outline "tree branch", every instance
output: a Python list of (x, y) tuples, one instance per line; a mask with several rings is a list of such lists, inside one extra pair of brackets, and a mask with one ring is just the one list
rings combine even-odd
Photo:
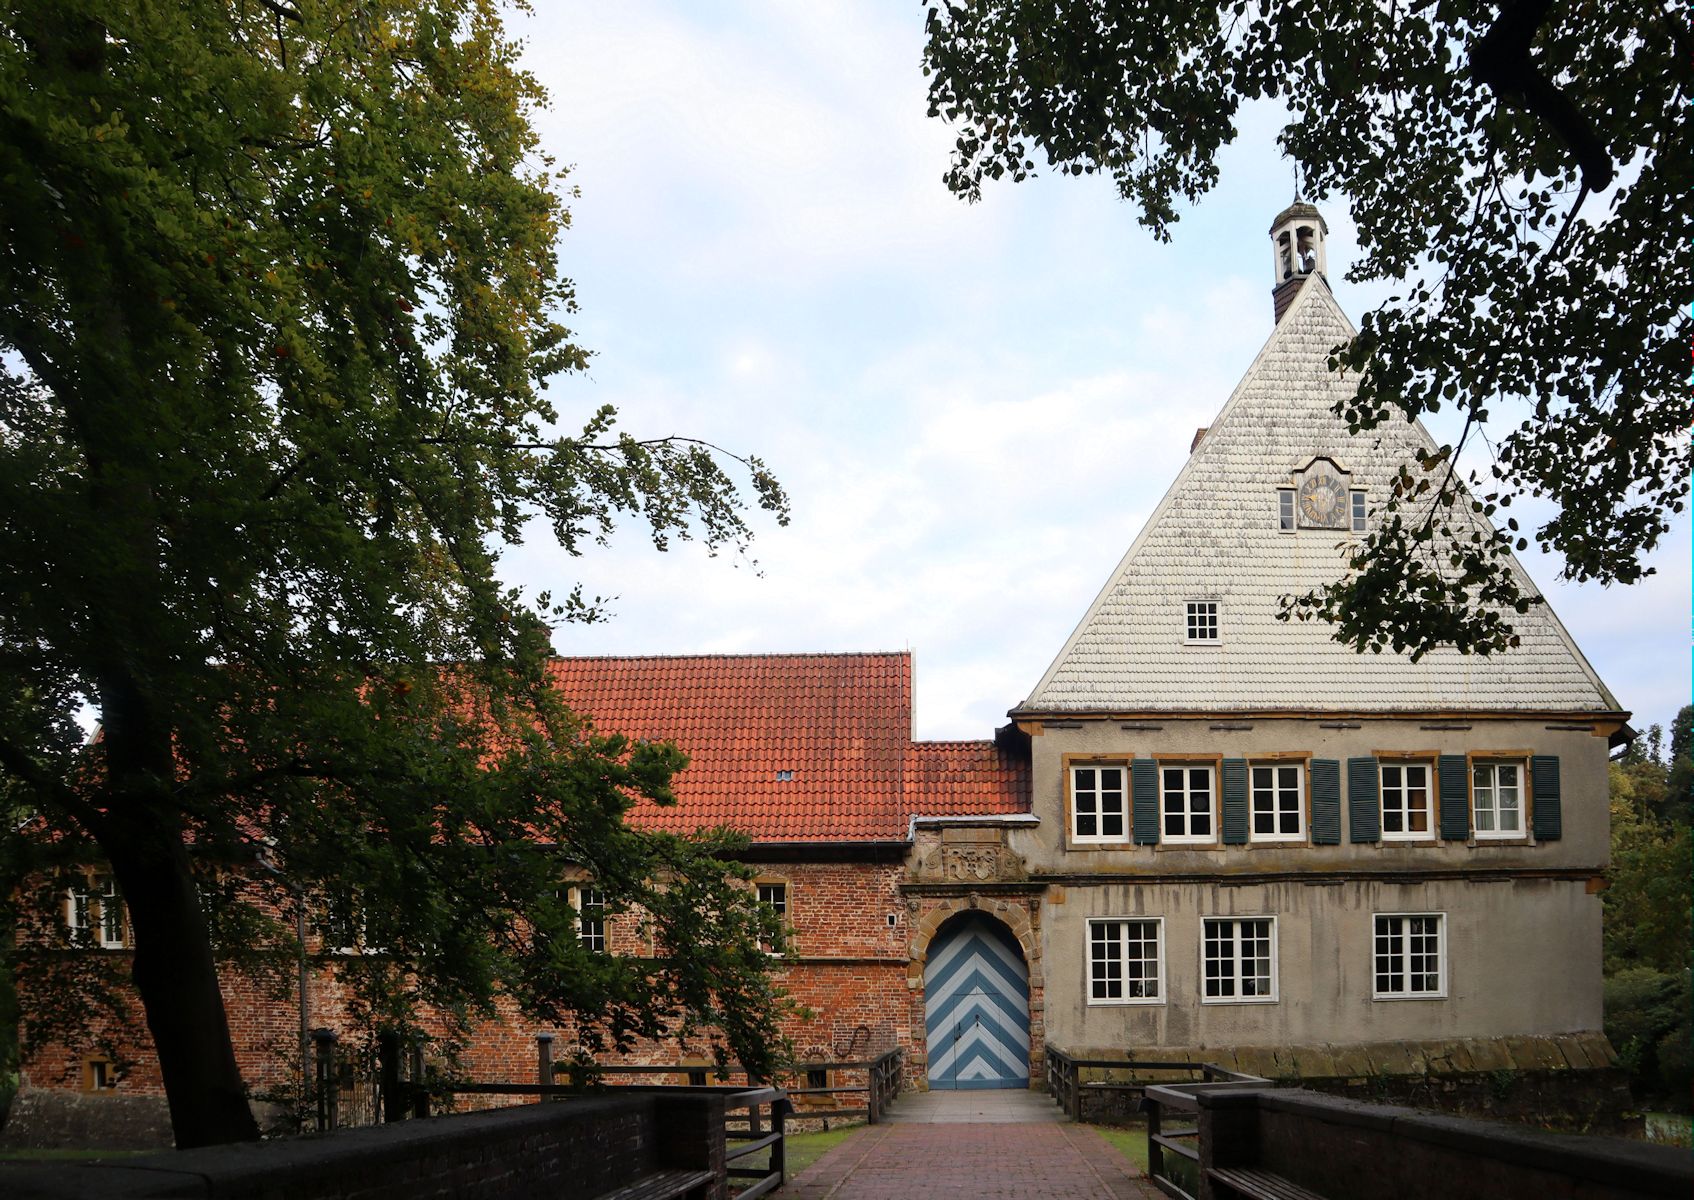
[(273, 13), (279, 18), (286, 19), (303, 24), (304, 20), (303, 15), (296, 9), (277, 0), (256, 0), (260, 5)]
[(44, 797), (72, 814), (92, 835), (104, 824), (102, 814), (73, 788), (44, 769), (41, 764), (22, 749), (4, 738), (0, 738), (0, 769), (10, 773)]
[(1543, 74), (1531, 57), (1531, 43), (1547, 17), (1554, 0), (1509, 0), (1500, 10), (1494, 24), (1473, 47), (1470, 56), (1471, 73), (1477, 81), (1489, 87), (1501, 101), (1539, 117), (1574, 155), (1588, 190), (1604, 191), (1616, 174), (1612, 158), (1587, 117)]

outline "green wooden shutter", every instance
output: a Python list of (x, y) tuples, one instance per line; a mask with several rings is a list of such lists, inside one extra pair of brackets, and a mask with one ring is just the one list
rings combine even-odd
[(1156, 844), (1159, 840), (1159, 808), (1157, 767), (1152, 759), (1135, 759), (1131, 764), (1132, 804), (1132, 837), (1135, 844)]
[(1341, 840), (1340, 798), (1340, 763), (1335, 760), (1313, 760), (1310, 765), (1311, 805), (1311, 842), (1317, 845), (1338, 845)]
[(1439, 820), (1440, 836), (1446, 840), (1463, 840), (1469, 838), (1470, 828), (1468, 773), (1469, 769), (1467, 758), (1463, 755), (1440, 755), (1438, 762), (1439, 790)]
[(1350, 838), (1353, 843), (1372, 843), (1380, 841), (1379, 761), (1373, 756), (1348, 759), (1348, 807)]
[(1243, 844), (1249, 841), (1248, 766), (1246, 759), (1225, 759), (1221, 762), (1222, 784), (1222, 841), (1226, 844)]
[(1562, 835), (1562, 817), (1560, 783), (1560, 761), (1558, 756), (1533, 756), (1530, 761), (1533, 792), (1532, 797), (1533, 812), (1532, 827), (1536, 840), (1559, 840)]

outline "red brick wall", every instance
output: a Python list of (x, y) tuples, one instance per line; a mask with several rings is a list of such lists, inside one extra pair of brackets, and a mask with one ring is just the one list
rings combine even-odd
[[(790, 1020), (784, 1028), (801, 1059), (866, 1059), (896, 1045), (911, 1046), (914, 1014), (921, 1038), (922, 996), (912, 997), (907, 985), (908, 912), (898, 890), (899, 864), (784, 864), (760, 866), (760, 880), (788, 884), (790, 921), (795, 930), (796, 960), (778, 971), (781, 984), (812, 1014)], [(297, 1071), (298, 997), (293, 986), (280, 998), (256, 981), (226, 969), (222, 988), (242, 1075), (254, 1093), (293, 1085)], [(554, 1033), (554, 1060), (565, 1061), (574, 1049), (573, 1030), (539, 1026), (502, 1003), (501, 1019), (478, 1027), (461, 1060), (462, 1073), (477, 1081), (535, 1082), (537, 1075), (536, 1033)], [(25, 1087), (80, 1088), (83, 1057), (98, 1052), (98, 1030), (82, 1044), (41, 1046), (22, 1066)], [(136, 1002), (137, 1023), (116, 1039), (132, 1066), (117, 1090), (131, 1094), (162, 1095), (156, 1061)], [(327, 960), (315, 959), (310, 982), (310, 1024), (352, 1036), (343, 1005), (344, 993)], [(648, 953), (646, 941), (636, 933), (636, 915), (623, 914), (608, 921), (608, 944), (614, 953)], [(625, 1060), (640, 1063), (678, 1062), (683, 1057), (675, 1043), (641, 1045)], [(79, 950), (66, 953), (111, 955), (122, 963), (127, 952)], [(27, 1023), (29, 995), (22, 996)]]

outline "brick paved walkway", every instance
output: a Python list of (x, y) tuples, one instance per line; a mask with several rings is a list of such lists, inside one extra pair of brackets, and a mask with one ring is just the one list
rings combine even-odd
[(974, 1123), (970, 1124), (914, 1123), (870, 1126), (833, 1148), (777, 1194), (785, 1200), (1034, 1200), (1161, 1200), (1161, 1194), (1106, 1142), (1087, 1127), (1049, 1122), (1037, 1124)]

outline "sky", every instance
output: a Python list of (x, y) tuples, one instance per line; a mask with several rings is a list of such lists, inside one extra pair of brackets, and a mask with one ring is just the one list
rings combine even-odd
[[(565, 655), (912, 650), (916, 669), (916, 734), (923, 738), (985, 738), (1033, 688), (1179, 470), (1196, 429), (1209, 423), (1272, 330), (1270, 221), (1293, 196), (1293, 173), (1274, 145), (1283, 115), (1267, 107), (1245, 110), (1216, 189), (1159, 244), (1104, 179), (1052, 176), (987, 186), (981, 204), (957, 201), (942, 184), (953, 134), (927, 110), (921, 55), (925, 6), (917, 0), (590, 4), (572, 0), (511, 22), (553, 102), (536, 116), (545, 151), (572, 168), (572, 224), (559, 249), (581, 307), (568, 322), (594, 357), (587, 373), (557, 380), (549, 391), (566, 428), (608, 403), (635, 436), (694, 436), (766, 461), (790, 494), (794, 519), (785, 529), (756, 511), (750, 560), (681, 542), (658, 554), (636, 524), (572, 559), (539, 526), (503, 560), (508, 582), (611, 599), (609, 622), (560, 629), (554, 646)], [(1667, 722), (1689, 696), (1690, 525), (1685, 515), (1652, 561), (1658, 574), (1630, 589), (1560, 584), (1557, 563), (1530, 550), (1522, 562), (1638, 727)], [(1354, 320), (1386, 295), (1342, 280), (1356, 246), (1342, 201), (1328, 199), (1330, 284)], [(1440, 414), (1428, 423), (1439, 441), (1455, 435)]]

